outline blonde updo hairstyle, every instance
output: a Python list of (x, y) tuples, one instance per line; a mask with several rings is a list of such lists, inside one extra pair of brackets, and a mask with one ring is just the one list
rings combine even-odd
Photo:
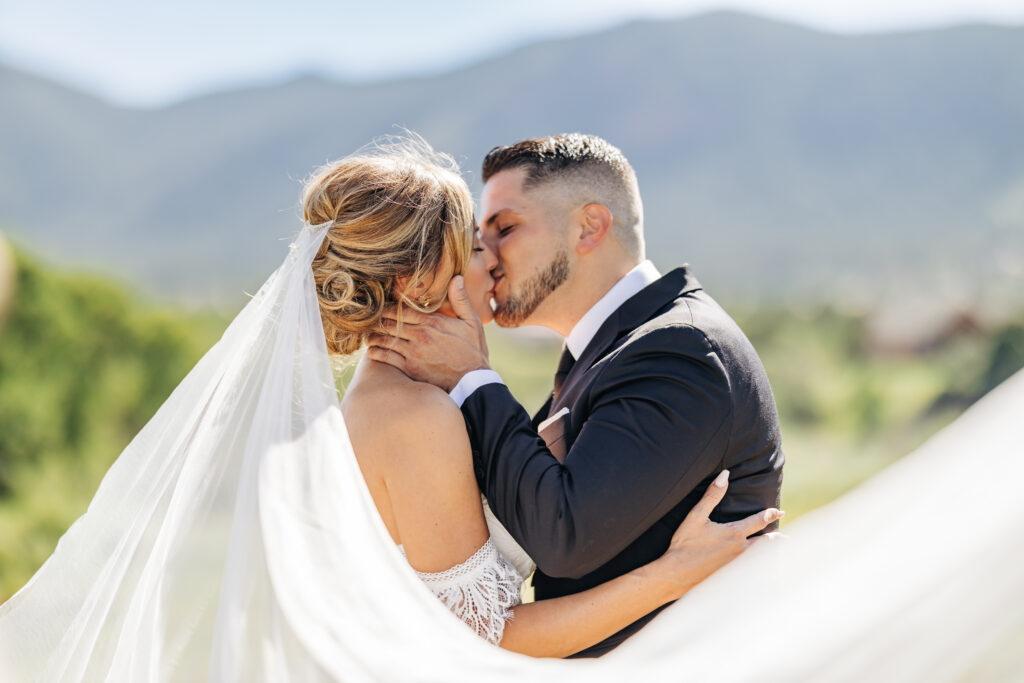
[[(312, 269), (329, 353), (344, 356), (360, 349), (369, 333), (376, 329), (387, 306), (398, 303), (399, 317), (405, 304), (421, 312), (432, 312), (440, 306), (444, 298), (429, 302), (415, 300), (404, 292), (423, 284), (430, 288), (439, 278), (445, 281), (463, 271), (471, 255), (474, 226), (472, 197), (453, 159), (433, 151), (421, 138), (381, 144), (321, 168), (305, 185), (302, 201), (304, 220), (311, 225), (331, 224), (312, 264)], [(398, 291), (397, 278), (408, 278), (405, 289)]]

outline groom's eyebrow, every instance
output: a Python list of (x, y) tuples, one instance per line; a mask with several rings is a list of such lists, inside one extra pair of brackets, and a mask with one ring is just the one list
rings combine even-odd
[(501, 214), (511, 209), (503, 208), (493, 213), (488, 217), (484, 223), (484, 225), (488, 226), (492, 226)]

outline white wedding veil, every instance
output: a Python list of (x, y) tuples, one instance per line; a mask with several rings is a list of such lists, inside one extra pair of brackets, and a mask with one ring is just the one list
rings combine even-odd
[(1018, 489), (1024, 472), (1024, 374), (1016, 375), (919, 450), (850, 495), (788, 526), (792, 539), (779, 554), (777, 544), (752, 550), (669, 608), (626, 644), (601, 660), (535, 660), (491, 647), (447, 611), (416, 577), (388, 536), (361, 477), (342, 419), (310, 268), (327, 226), (303, 228), (285, 260), (112, 466), (87, 511), (61, 539), (56, 550), (28, 584), (0, 608), (0, 681), (233, 681), (773, 680), (997, 680), (1024, 669), (1019, 641), (1024, 629), (1024, 547), (1013, 534), (1024, 515), (1024, 498)]

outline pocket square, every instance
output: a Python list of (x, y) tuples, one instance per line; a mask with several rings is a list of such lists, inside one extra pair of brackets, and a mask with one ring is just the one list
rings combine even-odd
[(569, 414), (570, 411), (568, 407), (562, 407), (559, 411), (542, 421), (538, 427), (538, 432), (544, 431), (545, 429), (563, 416)]
[(570, 417), (570, 411), (568, 407), (563, 408), (542, 422), (538, 428), (538, 434), (542, 438), (554, 457), (560, 462), (564, 462), (567, 452), (565, 437)]

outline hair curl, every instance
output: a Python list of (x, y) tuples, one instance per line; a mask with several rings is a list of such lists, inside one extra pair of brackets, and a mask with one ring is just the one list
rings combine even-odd
[[(472, 197), (453, 159), (433, 151), (420, 137), (402, 140), (389, 140), (319, 169), (305, 185), (302, 201), (304, 221), (312, 225), (331, 224), (312, 265), (328, 352), (343, 355), (357, 351), (381, 320), (385, 308), (391, 304), (408, 305), (424, 313), (439, 308), (441, 300), (425, 306), (405, 295), (406, 290), (463, 272), (470, 258), (474, 226)], [(401, 292), (395, 283), (400, 278), (408, 278), (408, 285)]]

